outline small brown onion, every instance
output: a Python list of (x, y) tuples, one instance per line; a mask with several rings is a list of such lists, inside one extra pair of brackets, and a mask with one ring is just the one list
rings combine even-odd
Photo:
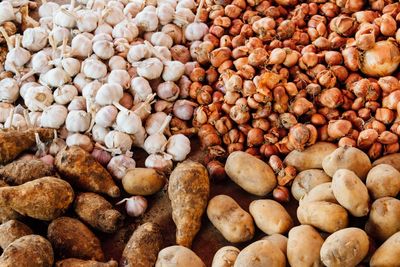
[(277, 186), (273, 191), (273, 196), (275, 200), (279, 202), (283, 202), (285, 203), (290, 201), (290, 196), (289, 191), (286, 187), (282, 186)]
[(216, 160), (211, 160), (207, 165), (207, 169), (211, 179), (218, 182), (221, 181), (225, 180), (226, 176), (226, 171), (225, 173), (224, 165), (220, 162)]
[(248, 132), (247, 137), (247, 145), (250, 147), (256, 146), (260, 146), (264, 142), (264, 138), (263, 134), (264, 134), (263, 130), (262, 130), (258, 128), (253, 128)]
[(186, 100), (178, 100), (174, 103), (173, 110), (174, 115), (180, 119), (185, 120), (190, 120), (193, 116), (194, 109), (197, 105), (196, 103)]
[(332, 138), (337, 139), (345, 136), (349, 133), (352, 128), (352, 123), (346, 120), (330, 120), (328, 124), (328, 135)]
[(384, 131), (379, 135), (378, 140), (379, 142), (386, 145), (394, 144), (394, 143), (398, 142), (398, 136), (395, 134), (389, 131)]
[(349, 137), (343, 137), (339, 139), (338, 144), (339, 147), (356, 147), (356, 141), (353, 139)]
[(357, 146), (361, 149), (366, 149), (370, 147), (375, 143), (378, 138), (378, 133), (376, 130), (372, 129), (367, 129), (360, 132), (357, 141)]
[(305, 145), (308, 141), (310, 137), (310, 133), (309, 129), (303, 124), (299, 123), (294, 126), (290, 128), (288, 136), (289, 144), (295, 148), (297, 150), (303, 150)]
[(385, 124), (389, 124), (390, 123), (395, 119), (395, 115), (393, 111), (387, 108), (379, 108), (376, 110), (375, 117), (376, 119), (381, 122)]

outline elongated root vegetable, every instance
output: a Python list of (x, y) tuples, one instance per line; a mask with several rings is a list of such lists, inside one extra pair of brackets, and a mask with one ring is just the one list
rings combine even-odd
[(10, 184), (20, 185), (30, 181), (47, 176), (52, 176), (54, 173), (52, 166), (43, 162), (42, 160), (32, 159), (30, 160), (20, 160), (12, 162), (0, 169), (0, 177), (5, 181)]
[[(21, 216), (20, 214), (15, 211), (11, 208), (4, 205), (0, 205), (0, 223), (4, 223), (10, 220), (17, 219)], [(8, 187), (8, 183), (7, 185), (4, 181), (0, 180), (0, 188), (4, 187)]]
[(28, 235), (20, 238), (11, 243), (4, 251), (0, 258), (0, 266), (14, 266), (45, 267), (52, 267), (54, 260), (53, 250), (51, 245), (49, 241), (42, 237), (38, 235)]
[(44, 142), (51, 141), (54, 137), (53, 129), (43, 128), (37, 128), (33, 129), (29, 129), (24, 131), (10, 130), (6, 130), (0, 131), (0, 165), (3, 165), (13, 160), (19, 156), (22, 152), (36, 145), (35, 133), (38, 133), (40, 138)]
[(74, 147), (65, 148), (56, 155), (55, 160), (55, 165), (58, 171), (62, 176), (65, 179), (78, 188), (87, 191), (107, 194), (112, 197), (118, 197), (120, 194), (120, 190), (115, 184), (111, 176), (103, 166), (99, 163), (87, 152), (78, 146), (72, 146)]
[(106, 262), (105, 263), (91, 260), (84, 260), (72, 258), (68, 259), (67, 259), (56, 262), (56, 267), (118, 267), (118, 263), (117, 262), (113, 260)]
[(55, 253), (62, 258), (77, 258), (91, 260), (104, 261), (104, 255), (98, 238), (93, 234), (91, 230), (82, 223), (79, 220), (67, 217), (60, 217), (55, 220), (49, 225), (47, 234), (50, 242), (52, 243)]
[(146, 223), (141, 225), (135, 230), (127, 244), (123, 252), (120, 267), (129, 267), (131, 266), (140, 267), (154, 266), (157, 260), (157, 256), (163, 245), (163, 238), (159, 226), (153, 223)]
[(4, 187), (0, 188), (0, 207), (3, 206), (11, 208), (19, 213), (36, 219), (50, 221), (61, 215), (70, 205), (73, 201), (74, 197), (74, 192), (71, 186), (66, 181), (53, 177), (45, 177), (17, 186)]
[(11, 243), (21, 237), (24, 236), (33, 234), (32, 230), (29, 227), (22, 223), (18, 221), (14, 220), (11, 220), (7, 222), (0, 225), (0, 246), (3, 250)]
[(199, 230), (201, 225), (201, 218), (205, 210), (210, 190), (208, 174), (206, 168), (201, 164), (188, 160), (178, 164), (170, 176), (168, 191), (171, 202), (172, 210), (172, 216), (177, 228), (176, 237), (176, 243), (183, 246), (190, 247), (195, 236)]
[(100, 195), (93, 193), (80, 193), (76, 198), (74, 206), (74, 209), (76, 213), (80, 218), (83, 221), (95, 228), (101, 231), (109, 233), (115, 232), (123, 223), (123, 215), (119, 212), (113, 208), (112, 204), (110, 203)]

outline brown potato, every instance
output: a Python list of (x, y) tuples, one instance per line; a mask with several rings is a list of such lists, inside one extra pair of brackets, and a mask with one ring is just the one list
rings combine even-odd
[(331, 143), (325, 142), (318, 142), (313, 145), (307, 148), (303, 151), (299, 151), (295, 150), (292, 151), (285, 157), (284, 162), (286, 165), (295, 167), (298, 171), (302, 171), (310, 169), (322, 169), (322, 162), (325, 157), (333, 152), (337, 147), (337, 145)]
[(286, 257), (287, 253), (287, 245), (288, 239), (286, 236), (279, 234), (271, 234), (273, 235), (263, 237), (261, 240), (266, 240), (270, 241), (273, 245), (277, 246), (284, 254)]
[(304, 202), (324, 201), (333, 203), (338, 204), (338, 203), (334, 195), (331, 187), (332, 183), (328, 182), (329, 183), (324, 183), (316, 186), (312, 189), (310, 191), (308, 194), (306, 194), (304, 198), (300, 200), (300, 205)]
[(88, 260), (104, 261), (104, 256), (99, 239), (95, 236), (89, 228), (79, 221), (79, 220), (67, 217), (61, 217), (54, 220), (48, 227), (47, 237), (53, 246), (55, 253), (61, 258), (76, 258)]
[(332, 203), (321, 201), (317, 201), (315, 202), (309, 202), (301, 203), (297, 210), (297, 216), (300, 223), (303, 224), (311, 225), (325, 232), (332, 233), (344, 228), (348, 226), (348, 215), (345, 209), (339, 205)]
[(378, 159), (373, 162), (372, 166), (376, 166), (382, 164), (386, 164), (390, 165), (400, 172), (400, 153), (396, 153), (388, 155), (382, 157)]
[(256, 200), (252, 202), (249, 207), (250, 214), (252, 215), (257, 226), (260, 229), (265, 233), (270, 235), (273, 234), (283, 234), (290, 230), (291, 227), (293, 227), (293, 223), (292, 219), (288, 213), (283, 206), (276, 201), (267, 199), (262, 199), (260, 200)]
[(294, 267), (311, 266), (317, 267), (318, 266), (323, 266), (320, 257), (320, 250), (324, 241), (320, 234), (310, 225), (302, 225), (294, 227), (290, 230), (288, 234), (287, 251), (287, 255), (290, 266)]
[(390, 165), (386, 164), (380, 164), (373, 167), (369, 172), (367, 176), (366, 185), (372, 198), (377, 199), (383, 197), (395, 197), (400, 191), (400, 172)]
[(237, 257), (240, 252), (240, 250), (235, 247), (231, 246), (224, 246), (217, 251), (214, 256), (213, 259), (211, 267), (233, 267)]
[(74, 192), (71, 186), (66, 181), (53, 177), (45, 177), (17, 186), (4, 187), (0, 188), (0, 207), (6, 207), (11, 208), (19, 213), (36, 219), (49, 221), (55, 219), (66, 211), (74, 199)]
[[(22, 216), (20, 214), (15, 211), (11, 208), (0, 204), (0, 223), (4, 223), (10, 220), (17, 219), (18, 219)], [(0, 180), (0, 188), (3, 187), (8, 187), (8, 185), (2, 180)]]
[(157, 260), (157, 256), (161, 249), (163, 245), (163, 238), (159, 226), (155, 224), (151, 223), (146, 223), (141, 225), (135, 230), (130, 239), (126, 245), (124, 250), (122, 256), (120, 264), (121, 267), (132, 267), (130, 266), (141, 267), (154, 266)]
[(101, 196), (95, 193), (80, 193), (76, 198), (74, 204), (74, 210), (81, 220), (85, 222), (91, 226), (103, 232), (110, 233), (115, 232), (118, 228), (122, 226), (124, 217), (121, 213), (113, 208), (112, 204), (105, 199)]
[(205, 265), (201, 259), (191, 250), (183, 246), (174, 245), (176, 246), (170, 246), (163, 249), (159, 252), (157, 260), (155, 267), (166, 267), (170, 266), (177, 267), (205, 267)]
[(293, 181), (291, 189), (292, 194), (295, 199), (299, 201), (302, 198), (312, 189), (316, 186), (323, 183), (329, 182), (331, 181), (331, 177), (326, 174), (323, 170), (317, 169), (308, 169), (310, 170), (306, 170), (299, 172)]
[(392, 235), (400, 230), (400, 200), (392, 197), (385, 197), (377, 199), (373, 202), (367, 223), (366, 222), (365, 228), (366, 232), (372, 237), (384, 241)]
[(370, 266), (373, 267), (395, 267), (399, 266), (400, 260), (400, 232), (397, 232), (387, 239), (375, 252), (372, 256), (370, 262)]
[(261, 160), (245, 152), (239, 151), (235, 151), (229, 155), (225, 165), (225, 170), (228, 176), (237, 184), (246, 191), (252, 194), (259, 196), (264, 196), (271, 192), (276, 186), (277, 182), (276, 176), (272, 169), (268, 164)]
[(239, 254), (235, 262), (234, 267), (241, 267), (245, 266), (258, 267), (274, 266), (275, 267), (282, 267), (286, 266), (286, 261), (285, 256), (279, 248), (273, 245), (270, 241), (266, 240), (260, 240), (251, 244), (243, 249)]
[(96, 261), (88, 260), (84, 260), (72, 258), (68, 258), (70, 259), (66, 259), (56, 262), (56, 267), (118, 267), (118, 263), (117, 262), (113, 260), (106, 262), (105, 263)]
[(340, 230), (332, 234), (326, 239), (321, 248), (320, 252), (320, 256), (322, 261), (326, 266), (333, 267), (353, 267), (360, 263), (364, 258), (367, 254), (369, 249), (369, 239), (366, 233), (362, 230), (358, 228), (353, 227)]
[(348, 210), (353, 216), (358, 217), (362, 217), (367, 215), (369, 211), (369, 199), (368, 190), (364, 183), (359, 179), (355, 173), (349, 170), (343, 169), (339, 169), (334, 173), (332, 180), (332, 190), (335, 197), (339, 204)]
[(22, 223), (18, 221), (14, 220), (10, 220), (10, 221), (4, 223), (0, 225), (0, 246), (3, 250), (11, 243), (20, 237), (33, 234), (33, 232), (29, 227)]
[(255, 230), (254, 225), (251, 215), (241, 208), (237, 202), (232, 198), (226, 195), (217, 195), (209, 201), (207, 209), (207, 215), (212, 224), (215, 226), (224, 237), (227, 240), (232, 243), (244, 242), (249, 240), (253, 238)]
[(54, 173), (53, 167), (50, 165), (45, 163), (41, 160), (37, 159), (32, 159), (30, 160), (18, 160), (10, 163), (0, 169), (0, 177), (9, 184), (14, 185), (20, 185), (33, 180), (47, 176), (52, 176)]
[(161, 190), (165, 184), (166, 180), (162, 174), (151, 168), (136, 168), (128, 171), (122, 180), (122, 184), (126, 192), (133, 195), (140, 195), (145, 196), (154, 194)]
[(3, 252), (0, 258), (0, 266), (5, 267), (11, 267), (15, 266), (22, 267), (52, 267), (54, 260), (53, 250), (51, 245), (49, 241), (42, 237), (38, 235), (28, 235), (20, 238), (11, 243)]
[(201, 218), (206, 208), (210, 190), (209, 179), (208, 173), (206, 169), (202, 164), (188, 160), (178, 164), (172, 172), (169, 179), (168, 192), (172, 208), (172, 216), (177, 228), (176, 235), (176, 243), (183, 246), (190, 247), (195, 236), (199, 230), (201, 225)]
[(73, 146), (71, 147), (67, 147), (58, 153), (55, 158), (55, 165), (62, 178), (68, 181), (73, 186), (86, 191), (106, 194), (112, 197), (118, 197), (120, 194), (120, 190), (115, 184), (111, 176), (106, 169), (87, 152), (78, 146)]
[(333, 176), (337, 170), (342, 169), (347, 169), (352, 171), (364, 182), (369, 171), (372, 167), (369, 157), (362, 150), (352, 147), (339, 147), (334, 151), (323, 159), (322, 165), (324, 170), (329, 176)]

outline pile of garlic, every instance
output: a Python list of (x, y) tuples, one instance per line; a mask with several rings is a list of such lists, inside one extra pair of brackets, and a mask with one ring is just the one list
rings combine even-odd
[[(44, 1), (39, 10), (40, 19), (37, 27), (29, 28), (20, 35), (10, 36), (0, 27), (0, 31), (6, 40), (9, 51), (4, 64), (4, 70), (13, 77), (0, 80), (0, 126), (24, 129), (31, 127), (45, 127), (57, 129), (59, 134), (44, 154), (54, 155), (64, 146), (78, 145), (90, 152), (117, 178), (122, 178), (127, 169), (134, 168), (136, 164), (132, 157), (132, 147), (142, 148), (149, 154), (144, 166), (167, 172), (172, 169), (173, 161), (183, 161), (190, 152), (190, 140), (183, 134), (171, 134), (169, 126), (172, 116), (184, 121), (191, 121), (196, 104), (186, 100), (191, 83), (188, 77), (197, 64), (192, 59), (188, 46), (203, 38), (208, 31), (208, 26), (198, 20), (204, 4), (202, 0), (197, 8), (195, 0), (81, 0), (77, 3), (72, 0), (70, 4), (64, 5)], [(0, 17), (1, 22), (16, 20), (15, 15), (2, 11)], [(24, 107), (12, 105), (21, 97)]]

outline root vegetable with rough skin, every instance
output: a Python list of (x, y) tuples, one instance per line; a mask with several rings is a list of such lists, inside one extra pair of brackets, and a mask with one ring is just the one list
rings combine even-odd
[(12, 209), (23, 215), (31, 217), (40, 220), (50, 221), (56, 218), (66, 211), (74, 199), (74, 192), (71, 186), (67, 182), (55, 177), (45, 177), (17, 186), (4, 187), (0, 188), (0, 207), (4, 206)]
[(154, 266), (157, 260), (157, 256), (159, 252), (163, 246), (163, 237), (161, 233), (159, 226), (153, 223), (146, 223), (141, 225), (135, 230), (130, 239), (126, 245), (124, 250), (122, 256), (120, 264), (121, 267), (141, 267)]
[[(22, 216), (21, 215), (9, 207), (0, 205), (0, 223), (4, 223), (10, 220), (18, 219)], [(10, 185), (6, 184), (3, 180), (0, 180), (0, 188), (4, 187), (8, 187)]]
[(14, 220), (11, 220), (7, 222), (0, 225), (0, 246), (3, 250), (11, 243), (20, 238), (24, 236), (33, 234), (33, 232), (29, 227), (22, 223), (18, 221)]
[(195, 236), (200, 229), (202, 216), (206, 208), (210, 191), (209, 178), (206, 168), (201, 164), (189, 160), (179, 164), (178, 164), (171, 174), (169, 181), (168, 192), (173, 212), (172, 216), (177, 228), (176, 235), (176, 243), (183, 246), (190, 247)]
[(98, 193), (104, 193), (112, 197), (118, 197), (120, 194), (120, 190), (115, 184), (111, 176), (106, 169), (91, 156), (88, 152), (77, 146), (74, 146), (69, 148), (65, 148), (56, 155), (55, 160), (55, 165), (62, 178), (70, 182), (74, 186), (80, 189)]
[(41, 160), (35, 159), (29, 160), (18, 160), (10, 163), (6, 165), (0, 169), (0, 177), (6, 182), (10, 184), (20, 185), (33, 180), (47, 176), (51, 176), (54, 174), (53, 167), (50, 165), (45, 163)]
[(118, 263), (116, 261), (112, 260), (105, 262), (106, 263), (90, 260), (83, 260), (74, 258), (71, 258), (67, 259), (56, 262), (55, 266), (58, 267), (118, 267)]
[(111, 203), (110, 203), (100, 195), (93, 193), (82, 193), (76, 196), (74, 206), (74, 210), (81, 220), (85, 222), (95, 228), (103, 232), (110, 233), (117, 231), (120, 226), (122, 226), (123, 221), (124, 217), (120, 212), (114, 209)]
[(90, 260), (104, 261), (104, 254), (99, 240), (90, 229), (81, 222), (79, 220), (67, 217), (61, 217), (54, 220), (48, 227), (47, 237), (53, 246), (56, 255), (57, 255), (61, 258), (76, 258)]

